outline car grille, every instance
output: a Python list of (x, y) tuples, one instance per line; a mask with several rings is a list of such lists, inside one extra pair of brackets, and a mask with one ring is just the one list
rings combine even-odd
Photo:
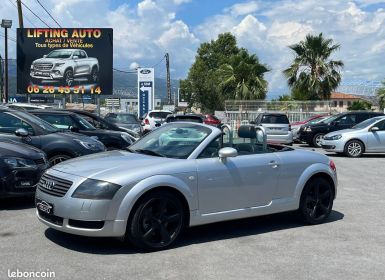
[(53, 66), (53, 64), (51, 63), (35, 63), (34, 65), (34, 69), (37, 70), (51, 70)]
[(34, 160), (35, 164), (40, 165), (44, 165), (46, 162), (45, 158), (42, 158)]
[(38, 184), (38, 189), (43, 192), (57, 197), (63, 197), (67, 192), (72, 185), (72, 182), (64, 179), (59, 178), (46, 174), (44, 174), (40, 180)]

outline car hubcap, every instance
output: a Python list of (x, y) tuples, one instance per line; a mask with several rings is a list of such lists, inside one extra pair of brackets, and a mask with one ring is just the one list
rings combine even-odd
[(95, 69), (93, 72), (92, 78), (95, 83), (97, 80), (97, 72)]
[(52, 159), (49, 161), (51, 165), (52, 166), (64, 161), (68, 159), (68, 158), (63, 156), (60, 156), (56, 157)]
[(71, 72), (67, 72), (66, 77), (66, 83), (68, 86), (72, 86), (73, 80), (73, 78)]
[(332, 193), (329, 186), (318, 183), (314, 185), (314, 186), (307, 195), (306, 200), (306, 208), (309, 216), (315, 220), (319, 220), (324, 218), (328, 213), (330, 211), (330, 207), (332, 199)]
[(163, 247), (169, 245), (174, 241), (181, 229), (182, 223), (182, 209), (170, 200), (160, 199), (149, 200), (142, 210), (140, 218), (140, 229), (143, 241), (147, 244), (153, 247)]
[(323, 140), (324, 136), (322, 135), (318, 135), (316, 138), (316, 144), (319, 148), (321, 145), (321, 141)]
[(361, 152), (362, 149), (360, 144), (355, 142), (348, 144), (348, 153), (352, 156), (358, 156)]

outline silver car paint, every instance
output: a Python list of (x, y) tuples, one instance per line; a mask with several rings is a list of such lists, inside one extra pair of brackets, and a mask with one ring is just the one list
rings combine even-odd
[[(122, 151), (114, 151), (87, 156), (65, 162), (57, 165), (47, 171), (50, 175), (73, 181), (72, 186), (64, 197), (54, 197), (37, 190), (36, 196), (43, 200), (54, 204), (54, 214), (64, 218), (63, 226), (58, 226), (44, 220), (38, 216), (43, 223), (59, 230), (80, 235), (93, 236), (113, 236), (118, 237), (124, 235), (129, 214), (136, 201), (146, 192), (151, 189), (162, 186), (167, 186), (181, 192), (186, 199), (190, 212), (190, 226), (222, 221), (294, 210), (298, 209), (302, 190), (309, 178), (319, 172), (327, 174), (333, 179), (335, 187), (337, 187), (337, 178), (335, 173), (329, 166), (329, 159), (325, 156), (318, 153), (302, 150), (240, 156), (233, 158), (228, 158), (222, 163), (218, 158), (204, 159), (195, 159), (202, 149), (222, 132), (218, 128), (203, 125), (210, 128), (212, 132), (187, 159), (170, 159), (130, 153)], [(80, 199), (71, 197), (74, 191), (86, 178), (90, 178), (112, 182), (123, 186), (111, 200), (94, 200)], [(68, 225), (68, 218), (79, 220), (106, 221), (103, 229), (91, 229), (75, 228)], [(258, 193), (253, 192), (254, 183), (257, 183)]]
[(345, 146), (347, 142), (353, 139), (359, 140), (363, 142), (365, 146), (365, 152), (385, 152), (385, 131), (380, 131), (372, 132), (368, 130), (374, 126), (381, 121), (385, 119), (385, 117), (375, 117), (379, 120), (377, 122), (366, 127), (362, 129), (348, 129), (332, 132), (324, 136), (329, 137), (337, 135), (343, 136), (338, 140), (327, 140), (323, 139), (321, 143), (323, 145), (332, 145), (336, 147), (333, 149), (325, 149), (326, 151), (335, 152), (344, 152)]

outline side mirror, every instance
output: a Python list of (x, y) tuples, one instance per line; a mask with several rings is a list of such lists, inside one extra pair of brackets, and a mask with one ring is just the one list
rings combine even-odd
[(238, 151), (235, 149), (230, 147), (226, 147), (221, 149), (220, 149), (218, 153), (219, 155), (220, 160), (223, 161), (227, 158), (230, 157), (234, 157), (238, 156)]
[(373, 127), (369, 130), (372, 132), (376, 132), (380, 130), (379, 127), (373, 126), (375, 127)]
[(48, 55), (43, 55), (43, 58), (46, 58), (47, 56)]
[(20, 128), (15, 131), (15, 135), (21, 137), (27, 137), (29, 134), (27, 130), (23, 128)]
[(80, 56), (75, 56), (77, 55), (73, 56), (73, 59), (78, 59), (79, 57)]

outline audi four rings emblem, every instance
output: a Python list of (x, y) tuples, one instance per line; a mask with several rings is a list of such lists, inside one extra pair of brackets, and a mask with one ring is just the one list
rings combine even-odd
[(42, 185), (42, 187), (48, 190), (52, 190), (54, 188), (55, 184), (55, 182), (50, 180), (46, 180)]

